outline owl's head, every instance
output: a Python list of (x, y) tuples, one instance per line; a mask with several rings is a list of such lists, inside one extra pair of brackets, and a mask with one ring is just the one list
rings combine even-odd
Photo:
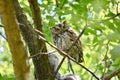
[(69, 27), (66, 22), (65, 20), (64, 22), (62, 22), (58, 24), (51, 28), (50, 29), (53, 35), (54, 34), (60, 34), (69, 29)]

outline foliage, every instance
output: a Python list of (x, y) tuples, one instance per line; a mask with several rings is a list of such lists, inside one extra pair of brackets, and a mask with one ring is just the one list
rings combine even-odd
[[(66, 20), (69, 25), (77, 32), (80, 33), (80, 31), (85, 27), (83, 26), (87, 26), (87, 27), (84, 33), (81, 38), (82, 43), (83, 47), (85, 63), (81, 63), (93, 72), (100, 78), (100, 77), (104, 76), (103, 74), (107, 75), (114, 71), (115, 70), (120, 67), (119, 65), (120, 61), (119, 63), (120, 50), (119, 52), (120, 44), (120, 29), (119, 25), (120, 21), (120, 15), (119, 17), (120, 11), (120, 5), (119, 0), (42, 0), (37, 0), (39, 1), (39, 5), (41, 9), (42, 20), (43, 24), (43, 28), (45, 36), (48, 41), (52, 42), (52, 40), (49, 28), (53, 26), (58, 22)], [(1, 53), (1, 47), (0, 50), (0, 64), (1, 66), (3, 62), (6, 63), (4, 66), (8, 66), (8, 68), (12, 68), (10, 64), (11, 57), (9, 56), (10, 54), (8, 48), (7, 46), (6, 48), (6, 44), (5, 40), (1, 40), (0, 44), (4, 49)], [(81, 79), (86, 80), (91, 80), (92, 78), (94, 79), (89, 73), (78, 65), (72, 62), (75, 73), (81, 77)], [(20, 0), (20, 5), (21, 5), (28, 16), (28, 18), (32, 25), (32, 22), (31, 13), (29, 7), (29, 6), (26, 0)], [(5, 69), (4, 67), (0, 67), (0, 74), (3, 75), (12, 75), (13, 71), (11, 70)], [(66, 66), (67, 60), (65, 61), (60, 69), (60, 73), (63, 75), (64, 74), (69, 73), (69, 71), (67, 71), (67, 64)], [(116, 80), (118, 80), (119, 75), (114, 78)], [(52, 48), (48, 46), (48, 50), (52, 50)], [(58, 1), (58, 3), (54, 2), (57, 1)], [(58, 8), (57, 6), (58, 4)]]

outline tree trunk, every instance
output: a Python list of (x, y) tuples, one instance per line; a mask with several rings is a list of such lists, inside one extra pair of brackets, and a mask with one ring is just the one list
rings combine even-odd
[[(26, 15), (25, 15), (20, 6), (17, 0), (13, 0), (14, 2), (14, 6), (16, 13), (15, 11), (19, 24), (20, 24), (20, 28), (22, 32), (22, 34), (27, 44), (28, 44), (30, 55), (33, 56), (39, 53), (46, 53), (47, 51), (46, 46), (44, 41), (38, 39), (38, 36), (34, 30), (32, 26), (27, 19)], [(48, 59), (48, 55), (46, 54), (43, 54), (36, 56), (32, 58), (33, 60), (34, 67), (35, 69), (35, 73), (37, 80), (53, 80), (52, 77), (51, 71), (50, 69), (50, 65), (48, 61), (49, 61)], [(42, 25), (40, 25), (39, 28), (41, 28), (40, 30), (42, 31)], [(36, 24), (34, 21), (35, 25), (37, 25), (39, 24)], [(38, 21), (39, 23), (39, 18)]]
[(21, 38), (20, 32), (17, 20), (16, 19), (14, 12), (13, 4), (12, 0), (0, 0), (0, 15), (1, 15), (4, 26), (5, 33), (7, 37), (7, 39), (11, 53), (12, 57), (14, 70), (16, 78), (16, 80), (30, 80), (29, 77), (29, 66), (27, 60), (27, 51), (26, 51), (22, 41)]
[[(45, 55), (41, 54), (40, 56), (42, 57), (39, 59), (41, 63), (39, 64), (41, 65), (35, 65), (41, 68), (39, 68), (40, 70), (39, 72), (38, 69), (35, 73), (37, 79), (42, 80), (40, 79), (45, 80), (53, 80), (53, 77), (51, 73), (52, 72), (50, 66), (51, 68), (48, 58), (48, 54), (43, 54)], [(30, 5), (30, 8), (32, 12), (32, 17), (34, 22), (35, 28), (36, 29), (42, 32), (43, 32), (42, 27), (42, 20), (39, 6), (37, 0), (28, 0)], [(41, 50), (41, 53), (46, 53), (47, 51), (47, 49), (44, 41), (40, 39), (37, 38), (36, 42), (37, 41), (39, 45), (37, 45), (38, 47), (38, 51)], [(39, 35), (44, 37), (44, 35), (42, 34)]]

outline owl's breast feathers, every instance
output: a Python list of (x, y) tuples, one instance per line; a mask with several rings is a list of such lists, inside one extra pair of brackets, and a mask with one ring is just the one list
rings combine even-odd
[[(83, 62), (84, 61), (83, 57), (83, 53), (81, 41), (79, 39), (72, 47), (72, 49), (76, 49), (74, 51), (78, 53), (79, 59), (78, 57), (78, 62)], [(74, 32), (74, 31), (69, 29), (68, 32), (68, 34), (71, 38), (72, 44), (70, 45), (72, 45), (74, 41), (78, 38), (78, 34)]]
[[(76, 33), (72, 30), (71, 29), (67, 29), (58, 34), (55, 34), (53, 35), (54, 43), (56, 46), (58, 48), (62, 50), (67, 51), (69, 47), (73, 44), (74, 40), (76, 40), (78, 36), (77, 33)], [(69, 51), (68, 54), (77, 61), (79, 62), (83, 62), (84, 61), (83, 57), (83, 53), (82, 46), (80, 40), (78, 40), (72, 47)]]
[(80, 40), (77, 41), (68, 52), (68, 49), (73, 43), (77, 38), (78, 37), (77, 33), (74, 32), (76, 31), (74, 31), (64, 24), (64, 25), (59, 26), (61, 25), (54, 26), (56, 27), (51, 28), (52, 34), (54, 41), (54, 45), (55, 43), (56, 47), (62, 50), (67, 52), (68, 54), (69, 55), (73, 58), (78, 62), (83, 62), (84, 61), (83, 57), (83, 53), (82, 46)]

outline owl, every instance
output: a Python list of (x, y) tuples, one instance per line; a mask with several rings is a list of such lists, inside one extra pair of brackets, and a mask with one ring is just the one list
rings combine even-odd
[(68, 52), (67, 51), (69, 47), (73, 44), (74, 40), (77, 40), (75, 39), (79, 36), (75, 33), (75, 30), (74, 32), (66, 22), (65, 20), (64, 22), (62, 22), (58, 24), (51, 28), (50, 29), (54, 42), (54, 43), (56, 46), (56, 47), (68, 53), (68, 55), (75, 59), (77, 62), (83, 62), (84, 61), (83, 56), (83, 52), (81, 42), (80, 40), (77, 41)]

